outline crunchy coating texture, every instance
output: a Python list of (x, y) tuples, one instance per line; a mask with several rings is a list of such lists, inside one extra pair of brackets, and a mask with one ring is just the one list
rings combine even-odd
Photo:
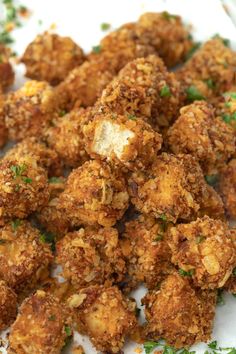
[(0, 44), (0, 89), (4, 91), (10, 86), (13, 84), (15, 76), (14, 72), (11, 65), (9, 61), (9, 58), (11, 53), (10, 49), (5, 46), (2, 44)]
[(177, 272), (168, 276), (163, 282), (159, 290), (149, 291), (142, 301), (145, 306), (145, 313), (147, 321), (145, 328), (146, 338), (155, 340), (158, 338), (162, 338), (166, 339), (167, 343), (177, 348), (188, 347), (201, 341), (206, 342), (210, 339), (212, 330), (216, 301), (216, 292), (192, 288), (188, 279), (181, 277)]
[(219, 179), (219, 183), (217, 187), (220, 195), (221, 195), (227, 215), (233, 218), (236, 218), (236, 159), (232, 159), (220, 172)]
[(74, 109), (64, 116), (60, 118), (55, 122), (54, 126), (49, 128), (45, 134), (48, 145), (55, 151), (66, 166), (73, 167), (77, 167), (89, 159), (87, 153), (85, 149), (85, 141), (83, 131), (83, 126), (88, 122), (90, 114), (90, 109), (86, 110), (82, 108), (80, 109)]
[(233, 127), (235, 134), (236, 128), (236, 86), (231, 86), (228, 91), (221, 95), (213, 98), (212, 100), (212, 104), (213, 104), (216, 110), (216, 115), (218, 116), (225, 122), (229, 125)]
[(128, 180), (131, 201), (140, 212), (159, 218), (164, 214), (168, 221), (175, 222), (179, 219), (188, 220), (194, 217), (200, 208), (201, 202), (206, 188), (206, 184), (200, 167), (195, 158), (190, 155), (174, 155), (163, 153), (157, 157), (150, 169), (143, 171), (134, 172)]
[(216, 38), (208, 41), (198, 50), (196, 52), (176, 73), (177, 77), (181, 82), (184, 88), (187, 88), (193, 85), (198, 89), (202, 96), (208, 98), (227, 91), (229, 87), (231, 87), (234, 81), (235, 77), (236, 54), (231, 49), (226, 47), (220, 38)]
[(5, 98), (3, 94), (0, 91), (0, 148), (4, 146), (6, 143), (8, 139), (8, 130), (5, 123), (4, 115), (3, 110)]
[(6, 283), (18, 293), (26, 292), (30, 289), (34, 289), (37, 284), (48, 276), (48, 267), (53, 257), (52, 256), (49, 245), (40, 241), (40, 232), (31, 226), (29, 222), (16, 220), (0, 229), (0, 278), (6, 281)]
[(235, 151), (235, 138), (233, 129), (219, 118), (215, 118), (213, 107), (204, 101), (197, 101), (192, 104), (181, 108), (179, 117), (168, 131), (167, 136), (167, 143), (173, 153), (177, 154), (182, 153), (190, 154), (196, 157), (202, 167), (204, 174), (215, 174), (233, 154)]
[(97, 284), (104, 284), (105, 282), (109, 284), (122, 281), (126, 270), (124, 261), (118, 239), (118, 233), (116, 229), (112, 228), (100, 228), (88, 227), (84, 229), (82, 228), (78, 231), (68, 233), (63, 239), (58, 242), (56, 247), (57, 251), (57, 261), (62, 267), (62, 273), (63, 277), (70, 280), (73, 286), (77, 289)]
[(17, 313), (17, 297), (13, 290), (7, 286), (7, 284), (2, 280), (0, 280), (0, 331), (4, 330), (15, 320)]
[(86, 162), (80, 167), (72, 171), (67, 180), (64, 192), (59, 197), (60, 208), (66, 213), (71, 225), (78, 226), (82, 224), (93, 225), (111, 226), (115, 224), (117, 220), (121, 219), (126, 209), (128, 208), (129, 198), (125, 181), (121, 173), (117, 170), (113, 170), (110, 166), (103, 162), (94, 160)]
[(125, 224), (125, 231), (122, 237), (122, 250), (127, 261), (128, 273), (135, 286), (142, 282), (150, 289), (156, 288), (159, 282), (170, 272), (172, 267), (170, 262), (171, 254), (166, 238), (167, 223), (163, 220), (159, 220), (149, 217), (140, 216), (137, 220), (130, 221)]
[(9, 93), (6, 97), (4, 105), (4, 114), (6, 125), (9, 131), (9, 138), (16, 141), (21, 140), (29, 136), (34, 136), (39, 137), (47, 126), (53, 121), (53, 118), (57, 111), (60, 102), (60, 98), (49, 84), (45, 82), (31, 81), (27, 81), (21, 88), (14, 92)]
[(230, 276), (236, 263), (236, 252), (231, 235), (233, 231), (229, 231), (227, 224), (226, 224), (219, 220), (211, 219), (207, 216), (187, 224), (180, 224), (170, 229), (169, 234), (169, 245), (172, 251), (172, 262), (180, 268), (187, 272), (191, 271), (191, 277), (195, 285), (204, 289), (215, 289), (223, 287)]
[(136, 326), (137, 322), (135, 315), (135, 310), (136, 306), (135, 301), (125, 298), (121, 291), (116, 286), (110, 287), (106, 287), (97, 285), (88, 287), (81, 290), (77, 293), (71, 296), (68, 300), (69, 306), (76, 310), (76, 312), (78, 319), (79, 331), (89, 336), (96, 349), (103, 352), (115, 353), (119, 353), (123, 346), (125, 338), (134, 328)]
[(141, 119), (129, 114), (125, 116), (117, 115), (113, 113), (107, 114), (97, 115), (89, 124), (85, 126), (83, 130), (85, 137), (86, 149), (92, 158), (100, 158), (109, 162), (114, 165), (125, 167), (131, 170), (144, 169), (149, 165), (150, 165), (160, 149), (162, 144), (162, 138), (160, 134), (154, 131), (150, 125)]
[(37, 36), (27, 47), (20, 61), (26, 65), (26, 76), (32, 79), (42, 81), (46, 81), (53, 85), (56, 85), (63, 80), (71, 70), (77, 66), (81, 65), (84, 60), (84, 55), (82, 50), (70, 37), (63, 37), (53, 33), (44, 32), (43, 34)]
[(24, 139), (9, 150), (8, 150), (4, 156), (4, 160), (12, 159), (17, 160), (29, 156), (31, 156), (37, 161), (38, 165), (48, 171), (49, 176), (59, 176), (62, 172), (62, 167), (60, 159), (57, 153), (53, 150), (47, 147), (46, 144), (41, 141), (35, 137), (29, 137)]
[(60, 354), (68, 336), (68, 332), (72, 334), (70, 314), (67, 308), (54, 297), (39, 289), (38, 291), (25, 300), (21, 305), (19, 314), (15, 322), (12, 327), (9, 338), (9, 348), (8, 350), (9, 354)]
[(49, 196), (48, 184), (46, 171), (38, 165), (35, 159), (28, 155), (23, 158), (16, 159), (7, 159), (0, 161), (0, 225), (4, 224), (4, 222), (15, 217), (22, 219), (26, 217), (47, 203)]
[(220, 196), (212, 186), (208, 185), (207, 184), (200, 203), (200, 208), (198, 212), (198, 217), (203, 217), (201, 216), (208, 215), (210, 218), (215, 219), (220, 219), (225, 220), (225, 214), (224, 205), (222, 200)]
[(120, 71), (118, 76), (109, 84), (103, 92), (101, 97), (98, 101), (99, 111), (111, 111), (120, 114), (129, 114), (144, 117), (158, 129), (158, 126), (168, 126), (171, 121), (178, 115), (182, 97), (180, 85), (176, 78), (174, 73), (169, 73), (165, 67), (162, 60), (157, 56), (151, 55), (146, 58), (141, 58), (134, 60), (129, 63)]

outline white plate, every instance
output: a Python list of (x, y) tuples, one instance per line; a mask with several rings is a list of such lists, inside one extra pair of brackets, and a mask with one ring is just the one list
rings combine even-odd
[[(16, 39), (15, 49), (19, 54), (23, 53), (24, 49), (29, 42), (33, 40), (37, 33), (41, 32), (49, 28), (51, 24), (56, 23), (56, 33), (70, 36), (83, 47), (85, 51), (89, 51), (93, 45), (96, 45), (104, 34), (100, 29), (100, 24), (104, 22), (112, 23), (112, 28), (116, 28), (125, 22), (134, 21), (144, 12), (149, 11), (159, 11), (166, 10), (181, 15), (186, 23), (192, 24), (194, 36), (196, 40), (203, 41), (218, 33), (222, 36), (230, 39), (233, 47), (236, 49), (236, 29), (231, 21), (223, 9), (219, 0), (125, 0), (87, 0), (83, 1), (77, 0), (22, 0), (24, 5), (32, 10), (32, 15), (22, 28), (16, 31), (14, 35)], [(226, 301), (225, 306), (217, 307), (213, 337), (222, 346), (227, 347), (231, 346), (236, 347), (236, 299), (232, 296), (228, 294), (224, 296)], [(92, 354), (96, 352), (87, 338), (76, 334), (75, 339), (78, 344), (82, 344), (86, 353)], [(23, 71), (24, 73), (23, 65), (16, 68), (17, 76), (15, 87), (17, 88), (24, 82)], [(126, 343), (124, 350), (125, 354), (129, 354), (134, 353), (134, 348), (141, 347), (134, 343)], [(132, 294), (136, 299), (140, 308), (140, 299), (145, 293), (145, 289), (141, 288)], [(207, 349), (205, 344), (201, 344), (192, 348), (198, 353), (202, 353)], [(0, 352), (7, 353), (5, 349), (0, 349)], [(38, 24), (40, 19), (43, 25)]]

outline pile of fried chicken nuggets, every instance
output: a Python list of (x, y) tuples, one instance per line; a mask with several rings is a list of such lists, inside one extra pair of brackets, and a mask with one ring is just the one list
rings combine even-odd
[[(0, 331), (10, 327), (8, 354), (59, 354), (75, 329), (89, 337), (96, 349), (105, 353), (119, 353), (128, 337), (139, 342), (163, 339), (177, 348), (188, 347), (195, 343), (210, 340), (219, 288), (236, 294), (236, 231), (228, 225), (229, 218), (236, 218), (236, 55), (219, 35), (209, 40), (193, 53), (196, 45), (180, 17), (164, 12), (143, 14), (136, 23), (129, 23), (110, 33), (87, 56), (71, 39), (48, 33), (41, 34), (28, 46), (21, 60), (26, 65), (26, 76), (32, 79), (15, 92), (6, 92), (6, 88), (14, 82), (14, 75), (6, 48), (1, 46), (0, 81), (2, 90), (1, 101), (0, 141), (2, 146), (8, 141), (18, 142), (0, 160)], [(139, 325), (135, 300), (129, 297), (130, 292), (143, 283), (148, 290), (143, 300), (146, 323)], [(50, 275), (56, 265), (60, 265), (64, 282), (60, 283)], [(174, 72), (169, 70), (181, 63)], [(82, 353), (84, 349), (80, 348), (75, 353)]]

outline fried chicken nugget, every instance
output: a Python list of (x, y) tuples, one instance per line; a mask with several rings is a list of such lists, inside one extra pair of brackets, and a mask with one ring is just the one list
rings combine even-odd
[(17, 313), (17, 297), (13, 290), (7, 286), (7, 284), (2, 280), (0, 280), (0, 331), (4, 330), (15, 320)]
[(116, 286), (110, 287), (105, 287), (101, 285), (95, 285), (83, 289), (69, 298), (68, 301), (69, 306), (75, 310), (78, 318), (79, 333), (80, 332), (89, 336), (96, 349), (103, 352), (118, 353), (123, 347), (126, 335), (129, 335), (137, 324), (137, 320), (135, 316), (136, 302), (124, 297), (121, 291)]
[(190, 275), (195, 285), (204, 289), (215, 289), (223, 287), (230, 276), (236, 263), (236, 252), (232, 238), (232, 231), (229, 230), (227, 224), (219, 220), (211, 219), (207, 216), (187, 224), (180, 224), (170, 229), (169, 234), (169, 245), (172, 251), (172, 262), (180, 268), (184, 272)]
[(178, 115), (182, 97), (180, 85), (176, 78), (174, 73), (169, 73), (165, 67), (163, 61), (157, 56), (151, 55), (145, 58), (141, 58), (134, 60), (129, 63), (122, 69), (117, 77), (107, 86), (97, 104), (100, 111), (104, 112), (108, 110), (109, 112), (121, 114), (129, 114), (137, 116), (146, 117), (155, 127), (162, 126), (168, 126), (171, 121)]
[(29, 155), (22, 158), (16, 159), (3, 159), (0, 163), (0, 225), (3, 225), (6, 221), (16, 217), (22, 219), (26, 217), (47, 203), (49, 196), (47, 173), (45, 169), (39, 166), (36, 160)]
[(128, 207), (129, 201), (129, 197), (125, 181), (122, 175), (118, 170), (112, 169), (109, 165), (104, 162), (94, 160), (86, 162), (80, 167), (72, 171), (67, 180), (64, 192), (59, 197), (59, 207), (66, 213), (71, 225), (78, 226), (82, 224), (89, 225), (100, 225), (109, 227), (115, 224), (117, 220), (121, 219), (125, 211)]
[(13, 84), (15, 76), (14, 72), (11, 65), (9, 61), (9, 58), (11, 53), (10, 49), (5, 46), (2, 44), (0, 44), (0, 90), (4, 90), (3, 91)]
[(53, 118), (57, 111), (60, 104), (60, 97), (58, 97), (52, 87), (47, 82), (27, 81), (21, 88), (14, 92), (9, 93), (6, 97), (6, 100), (4, 104), (4, 114), (6, 125), (9, 131), (9, 139), (18, 141), (30, 136), (34, 136), (39, 137), (47, 126), (53, 121)]
[(201, 216), (208, 215), (210, 218), (215, 219), (220, 219), (225, 220), (225, 214), (224, 205), (222, 200), (220, 196), (212, 186), (208, 185), (204, 186), (206, 187), (204, 192), (202, 196), (202, 199), (200, 203), (200, 208), (198, 212), (198, 217), (203, 217)]
[(84, 126), (83, 132), (85, 136), (86, 149), (92, 158), (100, 158), (120, 167), (125, 167), (131, 170), (144, 169), (149, 165), (150, 165), (160, 149), (162, 144), (162, 138), (160, 134), (154, 131), (150, 125), (141, 119), (129, 114), (126, 116), (118, 115), (114, 113), (106, 113), (108, 114), (97, 115), (89, 124)]
[(204, 174), (210, 175), (216, 173), (235, 152), (235, 138), (233, 129), (220, 119), (215, 117), (213, 107), (204, 101), (197, 101), (192, 104), (181, 108), (179, 117), (168, 131), (166, 138), (171, 151), (176, 154), (183, 153), (190, 154), (196, 157), (202, 167)]
[(3, 108), (4, 106), (4, 101), (5, 99), (0, 89), (0, 148), (4, 146), (6, 143), (8, 139), (8, 130), (5, 123)]
[(232, 159), (220, 172), (219, 179), (218, 189), (223, 201), (226, 212), (231, 218), (236, 218), (236, 159)]
[(9, 348), (8, 350), (9, 354), (60, 354), (63, 347), (66, 344), (67, 340), (72, 334), (70, 313), (67, 308), (54, 297), (39, 289), (38, 291), (25, 300), (20, 307), (20, 312), (15, 322), (12, 327), (9, 338)]
[(201, 341), (206, 342), (210, 339), (212, 331), (214, 317), (215, 313), (216, 297), (216, 292), (192, 288), (188, 279), (180, 276), (178, 273), (173, 273), (164, 280), (159, 290), (149, 291), (142, 301), (145, 306), (145, 313), (147, 322), (144, 328), (145, 332), (147, 338), (155, 340), (158, 338), (164, 338), (168, 344), (172, 345), (177, 348), (188, 347)]
[(103, 228), (87, 227), (74, 232), (68, 233), (62, 240), (58, 241), (56, 248), (57, 250), (57, 261), (62, 267), (62, 276), (67, 279), (69, 279), (74, 287), (78, 289), (92, 285), (108, 283), (109, 284), (122, 281), (124, 277), (126, 269), (120, 246), (118, 239), (118, 233), (116, 229), (112, 228)]
[(72, 69), (82, 64), (84, 60), (84, 55), (82, 50), (70, 37), (63, 37), (49, 32), (45, 32), (37, 36), (27, 47), (20, 61), (26, 65), (26, 76), (32, 79), (42, 81), (47, 81), (52, 85), (56, 85), (62, 81)]
[(156, 288), (158, 284), (163, 278), (167, 274), (171, 271), (171, 265), (170, 261), (171, 255), (170, 249), (166, 240), (167, 224), (165, 220), (157, 220), (151, 217), (141, 215), (137, 220), (130, 221), (125, 224), (125, 231), (123, 235), (123, 239), (121, 240), (122, 250), (125, 256), (128, 268), (128, 273), (131, 278), (131, 282), (137, 285), (142, 282), (150, 289)]
[(151, 167), (145, 171), (134, 172), (128, 180), (131, 201), (137, 209), (139, 211), (145, 214), (148, 214), (156, 218), (165, 217), (167, 221), (175, 223), (178, 219), (189, 220), (199, 211), (205, 190), (206, 190), (206, 184), (200, 167), (195, 158), (190, 155), (173, 155), (165, 153), (158, 156)]
[(176, 73), (177, 77), (185, 88), (187, 101), (192, 101), (195, 99), (209, 98), (218, 94), (225, 92), (233, 84), (235, 77), (236, 54), (231, 49), (226, 47), (222, 39), (216, 38), (208, 41), (198, 50), (195, 53)]
[(18, 293), (24, 293), (31, 289), (33, 289), (39, 282), (47, 277), (49, 272), (48, 269), (49, 265), (53, 258), (48, 244), (40, 241), (40, 231), (31, 226), (29, 222), (17, 219), (0, 229), (0, 278), (4, 280), (12, 288)]

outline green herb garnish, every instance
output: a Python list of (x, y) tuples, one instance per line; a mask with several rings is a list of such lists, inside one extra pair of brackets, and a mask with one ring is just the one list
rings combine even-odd
[(92, 49), (93, 52), (97, 54), (101, 52), (101, 46), (99, 45), (95, 46), (93, 46)]
[(196, 270), (192, 269), (188, 271), (186, 271), (180, 268), (179, 271), (179, 273), (180, 275), (186, 277), (184, 276), (189, 277), (190, 277), (196, 272), (194, 271)]
[(58, 183), (58, 184), (63, 182), (62, 178), (58, 177), (51, 177), (50, 179), (49, 177), (49, 181), (48, 179), (49, 183)]
[(205, 100), (205, 98), (197, 88), (193, 85), (189, 86), (186, 90), (187, 98), (188, 101), (192, 102), (196, 100)]
[(52, 252), (54, 252), (56, 248), (55, 247), (55, 235), (53, 233), (49, 232), (45, 232), (45, 233), (40, 234), (40, 238), (39, 238), (42, 243), (46, 243), (50, 244)]
[(165, 11), (161, 13), (163, 14), (162, 15), (164, 19), (168, 20), (168, 21), (172, 19), (176, 19), (177, 17), (178, 16), (168, 13), (170, 12)]
[(21, 220), (17, 219), (16, 219), (12, 221), (11, 222), (11, 226), (13, 231), (16, 231), (17, 229), (21, 224)]
[(219, 177), (216, 173), (215, 175), (206, 175), (205, 178), (206, 181), (209, 185), (214, 186), (215, 186), (218, 181)]
[(110, 29), (111, 27), (112, 26), (108, 23), (104, 23), (106, 22), (102, 23), (101, 23), (100, 27), (102, 31), (106, 31)]
[(193, 44), (193, 45), (186, 55), (185, 60), (189, 60), (198, 49), (200, 48), (201, 44), (200, 42), (197, 42)]
[(208, 87), (208, 88), (213, 90), (215, 87), (216, 86), (214, 81), (210, 78), (205, 80), (204, 81)]
[(48, 318), (49, 321), (55, 321), (56, 317), (55, 315), (50, 315)]
[(128, 114), (127, 116), (129, 120), (136, 120), (137, 119), (135, 115), (131, 114)]
[(62, 110), (59, 112), (59, 116), (62, 117), (66, 115), (68, 113), (64, 110)]
[(206, 238), (205, 236), (201, 235), (196, 237), (196, 242), (195, 240), (196, 244), (199, 244), (203, 242)]
[(69, 326), (65, 326), (64, 328), (67, 336), (68, 336), (68, 337), (72, 335), (72, 332), (70, 327)]
[(158, 234), (154, 241), (158, 242), (164, 239), (162, 238), (164, 237), (163, 234)]
[(216, 34), (211, 38), (216, 39), (216, 38), (220, 39), (225, 46), (228, 47), (230, 46), (230, 40), (228, 38), (224, 38), (219, 35), (220, 34)]
[(12, 165), (10, 168), (13, 173), (14, 180), (15, 179), (18, 177), (21, 177), (24, 172), (26, 171), (27, 167), (24, 163), (23, 165)]
[(160, 96), (163, 97), (169, 97), (171, 96), (171, 92), (169, 87), (170, 86), (166, 85), (162, 87), (160, 91)]

